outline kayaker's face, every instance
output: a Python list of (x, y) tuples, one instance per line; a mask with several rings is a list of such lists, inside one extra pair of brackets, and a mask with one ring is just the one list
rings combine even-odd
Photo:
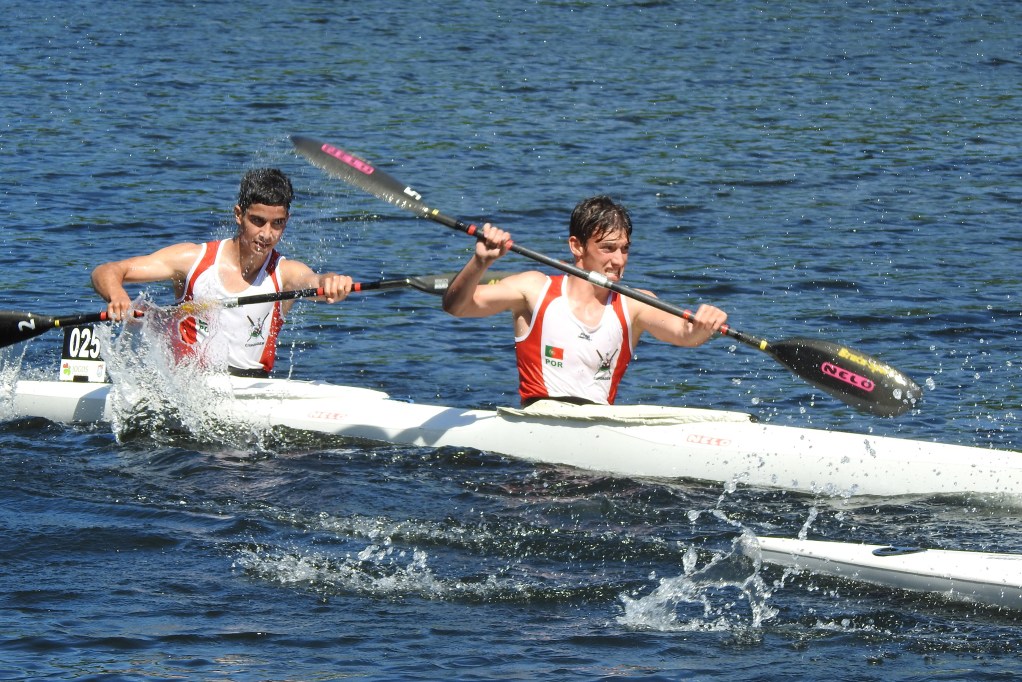
[(289, 215), (287, 209), (283, 206), (273, 206), (261, 204), (253, 204), (243, 211), (239, 207), (235, 206), (235, 215), (239, 230), (239, 245), (242, 250), (266, 256), (279, 242), (286, 226)]
[(569, 237), (569, 245), (575, 257), (577, 266), (589, 271), (593, 271), (602, 274), (612, 281), (620, 281), (623, 277), (624, 270), (627, 263), (630, 246), (630, 241), (627, 233), (622, 229), (609, 231), (589, 239), (584, 246), (574, 237)]

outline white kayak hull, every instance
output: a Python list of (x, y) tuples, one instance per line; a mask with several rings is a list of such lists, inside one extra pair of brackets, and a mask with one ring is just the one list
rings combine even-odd
[(898, 589), (941, 594), (948, 599), (979, 603), (1022, 611), (1022, 554), (1017, 554), (893, 547), (889, 546), (786, 538), (760, 537), (756, 541), (763, 561), (770, 564)]
[[(868, 495), (883, 496), (974, 493), (995, 496), (1010, 504), (1022, 499), (1022, 455), (1014, 452), (758, 423), (739, 413), (704, 410), (631, 406), (603, 409), (629, 416), (636, 410), (685, 414), (688, 421), (596, 419), (528, 415), (504, 410), (474, 410), (398, 401), (377, 390), (292, 380), (231, 378), (234, 398), (223, 405), (224, 417), (250, 422), (255, 426), (274, 426), (416, 446), (469, 448), (537, 462), (560, 464), (613, 474), (639, 477), (682, 478), (792, 490), (832, 496)], [(110, 384), (22, 380), (17, 383), (13, 400), (14, 416), (45, 418), (60, 423), (110, 422), (113, 411)]]

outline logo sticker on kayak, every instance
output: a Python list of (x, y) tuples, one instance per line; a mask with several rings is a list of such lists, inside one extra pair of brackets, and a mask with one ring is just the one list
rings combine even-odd
[(686, 438), (686, 442), (694, 444), (721, 447), (727, 446), (731, 443), (730, 439), (726, 438), (707, 436), (699, 434), (691, 434)]
[(871, 392), (875, 389), (875, 384), (872, 380), (835, 365), (829, 362), (825, 362), (821, 365), (821, 369), (824, 374), (849, 384), (865, 392)]
[(329, 421), (338, 421), (346, 419), (348, 415), (343, 412), (332, 412), (321, 410), (315, 410), (309, 412), (307, 415), (308, 418), (313, 419)]

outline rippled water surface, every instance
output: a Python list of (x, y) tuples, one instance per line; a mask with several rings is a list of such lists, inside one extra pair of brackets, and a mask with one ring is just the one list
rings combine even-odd
[[(346, 188), (292, 154), (289, 134), (322, 138), (372, 160), (446, 213), (471, 221), (497, 221), (529, 248), (564, 258), (567, 216), (579, 198), (606, 191), (629, 205), (636, 228), (627, 282), (685, 307), (707, 300), (728, 310), (733, 327), (772, 339), (802, 336), (839, 340), (899, 367), (928, 389), (919, 409), (890, 421), (857, 413), (802, 383), (765, 355), (720, 338), (694, 351), (641, 343), (618, 401), (714, 407), (749, 412), (766, 422), (1022, 450), (1019, 422), (1020, 255), (1020, 9), (1014, 2), (467, 2), (380, 3), (326, 2), (66, 3), (43, 0), (7, 8), (0, 56), (0, 147), (3, 157), (0, 308), (52, 314), (100, 310), (88, 276), (94, 265), (168, 244), (227, 236), (239, 177), (249, 167), (276, 164), (292, 176), (299, 194), (284, 242), (286, 254), (358, 279), (457, 271), (472, 247), (468, 238)], [(67, 426), (10, 417), (9, 394), (17, 378), (55, 378), (61, 340), (56, 332), (2, 352), (0, 552), (0, 677), (7, 679), (638, 679), (1011, 680), (1019, 673), (1018, 614), (756, 565), (735, 548), (743, 534), (756, 533), (1010, 552), (1022, 549), (1016, 506), (968, 496), (830, 499), (733, 485), (636, 479), (517, 461), (485, 452), (404, 447), (282, 432), (246, 437), (196, 421), (184, 433), (156, 415), (127, 426)], [(335, 307), (299, 302), (285, 332), (279, 374), (380, 389), (400, 398), (465, 407), (513, 404), (517, 395), (509, 320), (455, 320), (421, 291), (358, 295)], [(146, 295), (169, 304), (170, 290), (152, 285)], [(504, 271), (533, 266), (509, 255)]]

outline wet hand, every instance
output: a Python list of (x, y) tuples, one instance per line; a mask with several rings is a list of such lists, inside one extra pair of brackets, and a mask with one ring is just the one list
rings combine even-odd
[(351, 277), (334, 273), (328, 273), (319, 276), (319, 287), (323, 289), (323, 300), (328, 303), (335, 303), (343, 300), (351, 293), (353, 282)]
[(112, 296), (107, 306), (107, 319), (119, 322), (129, 318), (132, 308), (132, 302), (126, 293)]

